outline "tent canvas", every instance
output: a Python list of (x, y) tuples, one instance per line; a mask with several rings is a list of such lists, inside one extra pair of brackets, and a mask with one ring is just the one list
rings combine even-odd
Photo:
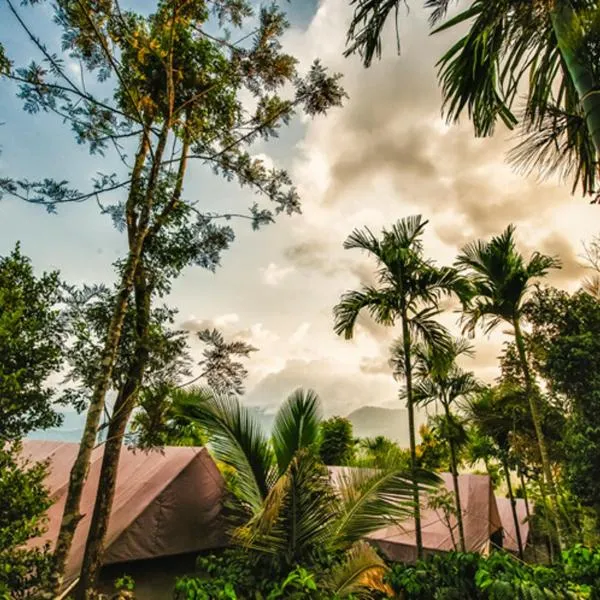
[[(105, 564), (110, 564), (175, 555), (223, 547), (227, 542), (222, 515), (222, 503), (224, 495), (224, 480), (205, 448), (168, 447), (160, 451), (148, 452), (136, 451), (123, 447), (117, 477), (116, 491), (107, 535)], [(67, 491), (69, 474), (78, 450), (78, 445), (73, 443), (27, 440), (23, 447), (23, 455), (33, 461), (49, 461), (49, 472), (46, 483), (54, 502), (48, 512), (48, 528), (44, 536), (29, 543), (33, 544), (56, 543)], [(103, 447), (94, 449), (81, 503), (82, 519), (77, 529), (68, 562), (65, 583), (73, 581), (79, 573), (97, 490)]]
[[(509, 498), (500, 497), (496, 497), (496, 502), (500, 516), (503, 528), (503, 548), (515, 553), (518, 552), (518, 547), (516, 533), (516, 529)], [(527, 510), (524, 498), (516, 498), (516, 505), (517, 519), (519, 522), (519, 526), (523, 547), (526, 547), (529, 534), (530, 526), (527, 516)]]
[[(490, 479), (487, 475), (461, 474), (459, 478), (459, 488), (461, 499), (466, 547), (466, 551), (488, 553), (492, 536), (501, 531), (502, 526)], [(391, 561), (414, 562), (417, 558), (414, 520), (410, 518), (402, 522), (386, 527), (369, 535), (367, 539), (377, 545)], [(423, 493), (421, 517), (423, 545), (427, 552), (451, 551), (455, 549), (452, 538), (458, 547), (459, 541), (457, 522), (454, 516), (450, 517), (451, 532), (445, 521), (442, 511), (428, 508), (426, 495)], [(335, 485), (343, 475), (345, 467), (329, 467), (330, 474)], [(454, 491), (451, 473), (441, 473), (442, 486), (449, 490)]]

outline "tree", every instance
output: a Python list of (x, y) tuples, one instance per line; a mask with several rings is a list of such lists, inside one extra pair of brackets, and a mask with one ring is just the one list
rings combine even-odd
[(0, 521), (0, 598), (20, 600), (40, 598), (40, 591), (47, 584), (52, 568), (52, 557), (48, 547), (40, 548), (30, 548), (24, 547), (27, 541), (43, 534), (45, 530), (45, 513), (52, 503), (43, 482), (47, 474), (45, 463), (33, 464), (23, 458), (20, 442), (12, 442), (0, 445)]
[[(461, 13), (447, 20), (434, 32), (463, 27), (468, 22), (468, 31), (438, 60), (439, 74), (446, 117), (455, 122), (466, 110), (478, 137), (491, 135), (499, 119), (511, 130), (520, 122), (513, 108), (525, 89), (526, 101), (521, 120), (525, 140), (514, 149), (512, 159), (527, 168), (537, 166), (545, 174), (560, 170), (573, 181), (573, 190), (579, 185), (584, 193), (597, 193), (598, 175), (597, 163), (600, 152), (600, 99), (597, 91), (600, 85), (598, 62), (600, 47), (600, 12), (596, 0), (562, 0), (523, 2), (519, 0), (471, 0)], [(374, 57), (381, 55), (381, 37), (384, 25), (394, 10), (397, 19), (402, 0), (350, 0), (356, 11), (349, 29), (347, 55), (359, 51), (368, 67)], [(430, 21), (435, 26), (445, 17), (452, 0), (425, 0), (424, 5), (432, 10)]]
[(410, 451), (401, 447), (395, 442), (383, 436), (378, 436), (374, 438), (360, 438), (358, 441), (358, 450), (352, 465), (360, 468), (381, 469), (388, 469), (392, 468), (402, 471), (406, 471), (410, 469)]
[(49, 548), (26, 548), (27, 541), (43, 534), (45, 530), (45, 513), (51, 504), (44, 482), (47, 466), (43, 463), (32, 463), (23, 457), (21, 439), (32, 431), (60, 425), (61, 419), (54, 406), (56, 393), (46, 380), (60, 370), (64, 356), (63, 347), (66, 329), (61, 310), (61, 283), (57, 272), (44, 273), (37, 278), (29, 259), (22, 255), (18, 245), (9, 256), (0, 257), (0, 499), (0, 598), (37, 599), (50, 578), (53, 562)]
[[(334, 309), (335, 322), (334, 331), (348, 339), (352, 338), (356, 321), (360, 313), (365, 310), (379, 323), (391, 327), (399, 320), (402, 328), (402, 360), (395, 359), (396, 377), (404, 381), (406, 388), (404, 396), (408, 411), (411, 460), (413, 479), (417, 480), (416, 439), (415, 432), (411, 349), (414, 342), (420, 340), (431, 346), (442, 348), (447, 346), (448, 337), (446, 331), (434, 318), (440, 313), (439, 302), (441, 296), (461, 289), (461, 279), (453, 268), (438, 268), (423, 256), (422, 234), (427, 223), (418, 215), (399, 220), (390, 230), (383, 230), (381, 239), (377, 239), (369, 229), (356, 230), (349, 236), (344, 245), (345, 249), (358, 249), (368, 252), (377, 262), (378, 287), (363, 285), (360, 290), (346, 292)], [(416, 540), (419, 558), (423, 553), (418, 487), (415, 482), (414, 492)]]
[(347, 419), (339, 416), (335, 416), (327, 420), (321, 422), (318, 446), (320, 459), (326, 465), (346, 465), (352, 462), (354, 454), (354, 440), (352, 430), (352, 423)]
[[(189, 390), (187, 399), (182, 399), (179, 406), (182, 414), (202, 425), (210, 433), (210, 451), (217, 460), (236, 470), (238, 500), (246, 516), (233, 533), (233, 540), (249, 550), (270, 558), (274, 572), (286, 572), (298, 565), (316, 565), (324, 557), (342, 556), (322, 583), (322, 588), (331, 591), (330, 597), (344, 596), (341, 592), (349, 582), (355, 584), (360, 592), (361, 582), (379, 580), (384, 569), (383, 563), (368, 546), (359, 544), (361, 538), (389, 523), (389, 519), (405, 519), (411, 512), (413, 482), (402, 471), (349, 469), (332, 479), (314, 451), (318, 442), (320, 419), (320, 401), (314, 392), (297, 390), (283, 403), (276, 416), (270, 443), (259, 425), (237, 398), (218, 396), (205, 389)], [(429, 489), (438, 482), (436, 476), (419, 473), (417, 484)]]
[(0, 446), (7, 441), (17, 440), (33, 430), (54, 427), (60, 424), (61, 418), (54, 408), (55, 391), (47, 382), (49, 376), (58, 372), (62, 366), (65, 329), (60, 313), (61, 287), (58, 273), (44, 273), (36, 278), (30, 260), (22, 255), (18, 245), (8, 256), (0, 257)]
[[(187, 332), (173, 330), (176, 311), (164, 306), (157, 306), (149, 312), (148, 333), (143, 335), (144, 348), (140, 348), (138, 312), (132, 305), (127, 312), (121, 337), (117, 363), (113, 371), (111, 388), (117, 395), (111, 412), (107, 411), (106, 435), (100, 475), (101, 494), (97, 495), (82, 567), (82, 589), (93, 586), (94, 577), (101, 565), (102, 550), (97, 550), (104, 542), (115, 490), (122, 443), (130, 417), (138, 405), (140, 395), (145, 401), (137, 417), (135, 439), (144, 447), (157, 447), (173, 443), (169, 436), (175, 436), (176, 443), (201, 445), (205, 440), (205, 434), (188, 423), (183, 424), (170, 417), (170, 399), (183, 379), (190, 382), (190, 363)], [(110, 312), (115, 292), (101, 286), (72, 291), (69, 303), (69, 315), (74, 341), (71, 353), (69, 379), (79, 385), (68, 393), (72, 403), (83, 407), (89, 400), (90, 389), (100, 367), (98, 347), (110, 318)], [(205, 343), (201, 375), (217, 389), (241, 393), (246, 370), (241, 362), (232, 359), (236, 356), (247, 357), (255, 348), (243, 342), (226, 342), (217, 330), (202, 330), (196, 336)], [(144, 361), (140, 368), (140, 355)]]
[(600, 304), (595, 296), (583, 291), (570, 295), (566, 292), (550, 288), (536, 290), (527, 311), (528, 321), (532, 323), (531, 344), (536, 348), (537, 366), (551, 391), (565, 397), (568, 414), (562, 433), (563, 460), (565, 481), (570, 489), (584, 505), (600, 511), (600, 491), (598, 466), (600, 462), (600, 442), (599, 397), (600, 383), (597, 379), (600, 366)]
[(524, 380), (526, 393), (536, 434), (543, 471), (542, 483), (548, 486), (551, 508), (556, 525), (557, 535), (560, 536), (557, 512), (558, 505), (556, 488), (542, 428), (543, 417), (540, 413), (539, 392), (528, 361), (521, 323), (525, 315), (524, 310), (532, 282), (546, 275), (550, 269), (561, 267), (558, 259), (535, 252), (527, 262), (516, 248), (513, 225), (509, 225), (501, 235), (494, 237), (488, 242), (478, 241), (465, 246), (457, 258), (456, 265), (468, 275), (472, 284), (472, 292), (464, 307), (464, 329), (473, 335), (477, 326), (481, 323), (486, 334), (503, 322), (512, 327)]
[[(443, 420), (439, 426), (450, 452), (450, 467), (453, 479), (460, 547), (461, 551), (466, 551), (464, 529), (458, 478), (458, 462), (457, 453), (458, 447), (463, 440), (459, 439), (460, 433), (464, 431), (453, 412), (454, 405), (461, 399), (466, 400), (481, 388), (472, 372), (466, 372), (455, 363), (460, 356), (473, 356), (473, 347), (465, 340), (455, 338), (442, 353), (422, 344), (417, 344), (413, 347), (415, 384), (414, 393), (415, 404), (425, 405), (438, 402), (442, 405), (444, 412)], [(399, 352), (401, 348), (396, 348), (395, 355)]]
[[(337, 75), (330, 76), (317, 60), (304, 79), (297, 74), (295, 58), (282, 52), (279, 40), (288, 23), (275, 5), (260, 10), (257, 27), (238, 44), (204, 31), (212, 16), (222, 25), (240, 26), (254, 15), (250, 2), (231, 0), (215, 2), (173, 0), (158, 3), (153, 14), (121, 10), (118, 3), (62, 0), (53, 5), (55, 21), (62, 29), (62, 54), (82, 66), (81, 80), (95, 75), (102, 84), (114, 76), (113, 101), (98, 98), (64, 69), (62, 58), (34, 35), (11, 0), (6, 5), (42, 57), (42, 62), (8, 70), (5, 76), (20, 85), (19, 94), (28, 112), (53, 112), (71, 124), (78, 142), (88, 144), (92, 153), (102, 153), (113, 144), (125, 166), (126, 174), (99, 174), (90, 193), (71, 189), (66, 181), (0, 180), (1, 190), (29, 202), (42, 203), (53, 211), (58, 204), (96, 198), (103, 209), (127, 235), (128, 254), (118, 265), (119, 280), (110, 319), (101, 349), (100, 368), (94, 384), (78, 455), (72, 469), (56, 551), (56, 578), (53, 592), (58, 592), (74, 533), (81, 517), (79, 507), (84, 483), (117, 356), (128, 304), (133, 300), (138, 316), (139, 359), (130, 388), (138, 387), (146, 359), (146, 342), (152, 285), (148, 281), (151, 256), (184, 243), (193, 252), (172, 257), (175, 275), (187, 264), (214, 265), (211, 248), (218, 253), (233, 241), (233, 230), (217, 220), (238, 216), (249, 220), (255, 228), (273, 221), (277, 214), (299, 212), (299, 200), (286, 172), (278, 169), (269, 170), (245, 148), (260, 138), (267, 139), (300, 108), (308, 115), (321, 114), (344, 99)], [(272, 209), (253, 204), (248, 214), (204, 212), (183, 195), (185, 179), (190, 160), (199, 160), (227, 179), (235, 179), (275, 203)], [(102, 194), (124, 189), (126, 197), (113, 205), (101, 204)], [(122, 153), (122, 143), (127, 143), (134, 153), (131, 164)], [(242, 100), (245, 91), (252, 95), (254, 106), (248, 111)], [(173, 244), (164, 244), (165, 233), (177, 234)], [(280, 97), (278, 91), (293, 88), (292, 98)]]

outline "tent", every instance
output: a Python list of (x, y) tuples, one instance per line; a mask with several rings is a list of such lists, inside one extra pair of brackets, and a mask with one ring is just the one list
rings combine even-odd
[[(496, 497), (496, 501), (503, 529), (503, 548), (515, 553), (518, 553), (518, 548), (515, 524), (510, 503), (510, 499), (502, 497)], [(530, 527), (527, 517), (527, 512), (525, 500), (521, 498), (516, 499), (516, 510), (522, 542), (524, 549), (527, 545)]]
[[(116, 491), (107, 535), (105, 565), (178, 556), (221, 547), (227, 543), (222, 515), (222, 503), (224, 492), (224, 482), (215, 464), (205, 448), (171, 447), (151, 452), (136, 451), (123, 447), (117, 477)], [(35, 461), (49, 461), (49, 472), (46, 483), (54, 503), (48, 511), (48, 529), (43, 537), (31, 541), (31, 544), (56, 543), (68, 485), (69, 474), (78, 450), (78, 444), (59, 442), (29, 440), (24, 443), (23, 455)], [(93, 451), (89, 474), (85, 485), (81, 503), (82, 520), (77, 529), (67, 567), (65, 582), (67, 586), (78, 577), (96, 494), (103, 450), (102, 445)]]
[[(466, 546), (467, 551), (487, 553), (493, 540), (501, 541), (502, 525), (490, 479), (488, 475), (460, 474), (459, 479), (459, 488), (461, 499)], [(367, 539), (377, 545), (390, 561), (414, 562), (417, 556), (414, 520), (410, 518), (400, 523), (394, 524), (370, 534)], [(421, 502), (423, 507), (421, 513), (423, 545), (426, 553), (454, 550), (459, 543), (458, 529), (455, 516), (450, 517), (451, 532), (440, 509), (436, 510), (427, 507), (427, 498), (423, 497)], [(342, 479), (345, 467), (329, 467), (334, 485)], [(440, 473), (444, 487), (449, 490), (454, 490), (451, 473)]]

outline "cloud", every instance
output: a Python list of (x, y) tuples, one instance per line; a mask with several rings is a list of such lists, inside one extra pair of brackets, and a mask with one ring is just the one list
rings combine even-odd
[(313, 389), (319, 394), (326, 415), (347, 415), (355, 409), (365, 404), (381, 406), (387, 405), (397, 397), (397, 385), (390, 376), (368, 376), (361, 372), (349, 373), (343, 370), (334, 362), (327, 360), (288, 360), (282, 369), (263, 378), (246, 396), (245, 402), (249, 405), (274, 408), (280, 405), (291, 392), (300, 387)]
[(272, 286), (277, 286), (289, 275), (294, 271), (294, 267), (281, 267), (271, 261), (268, 266), (260, 269), (262, 281), (267, 285)]
[(297, 344), (301, 342), (301, 341), (305, 339), (312, 324), (308, 322), (303, 322), (293, 333), (289, 339), (290, 344)]

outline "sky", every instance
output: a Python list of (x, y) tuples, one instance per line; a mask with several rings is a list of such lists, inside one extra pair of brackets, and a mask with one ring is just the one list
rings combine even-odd
[[(401, 14), (401, 55), (397, 54), (392, 30), (385, 35), (384, 58), (365, 71), (357, 57), (343, 58), (345, 33), (351, 13), (348, 0), (294, 0), (289, 4), (291, 27), (284, 37), (284, 49), (297, 56), (304, 71), (317, 56), (333, 71), (342, 73), (349, 100), (323, 117), (297, 120), (277, 139), (253, 149), (269, 162), (288, 169), (302, 197), (302, 215), (284, 218), (257, 233), (242, 225), (237, 226), (237, 239), (215, 274), (196, 268), (187, 269), (174, 286), (168, 302), (179, 309), (178, 325), (192, 331), (216, 325), (230, 338), (244, 339), (260, 349), (248, 363), (247, 404), (273, 410), (296, 387), (311, 387), (320, 394), (326, 414), (346, 414), (363, 405), (398, 407), (398, 387), (387, 365), (388, 348), (399, 331), (381, 327), (361, 316), (354, 339), (349, 342), (334, 335), (332, 310), (343, 292), (371, 281), (375, 265), (357, 251), (343, 250), (342, 243), (354, 228), (368, 226), (376, 232), (406, 216), (419, 213), (429, 220), (425, 236), (425, 253), (441, 264), (451, 264), (462, 244), (499, 233), (510, 223), (515, 223), (520, 247), (527, 254), (535, 250), (560, 256), (564, 267), (548, 279), (553, 285), (572, 290), (586, 273), (581, 264), (582, 245), (598, 233), (598, 208), (556, 181), (540, 181), (515, 172), (504, 160), (515, 134), (499, 128), (493, 138), (475, 140), (469, 120), (450, 126), (443, 121), (434, 63), (457, 37), (453, 31), (430, 37), (424, 13), (414, 1), (409, 13)], [(57, 215), (6, 197), (0, 201), (0, 254), (8, 253), (18, 240), (38, 270), (58, 269), (71, 283), (113, 281), (112, 262), (124, 252), (124, 240), (94, 203), (61, 207)], [(0, 176), (61, 178), (84, 187), (97, 171), (111, 172), (114, 158), (89, 157), (72, 139), (69, 129), (49, 115), (25, 116), (10, 84), (0, 85)], [(248, 207), (254, 199), (231, 184), (218, 180), (203, 165), (193, 165), (185, 190), (204, 206)], [(481, 333), (475, 338), (476, 357), (462, 364), (488, 382), (498, 375), (497, 358), (504, 336), (499, 331), (488, 338)], [(0, 37), (20, 60), (35, 57), (35, 51), (18, 32), (4, 4), (0, 8)], [(48, 32), (43, 7), (26, 14), (40, 35)], [(457, 332), (457, 314), (449, 311), (441, 320)], [(193, 356), (200, 360), (201, 344), (192, 342)]]

